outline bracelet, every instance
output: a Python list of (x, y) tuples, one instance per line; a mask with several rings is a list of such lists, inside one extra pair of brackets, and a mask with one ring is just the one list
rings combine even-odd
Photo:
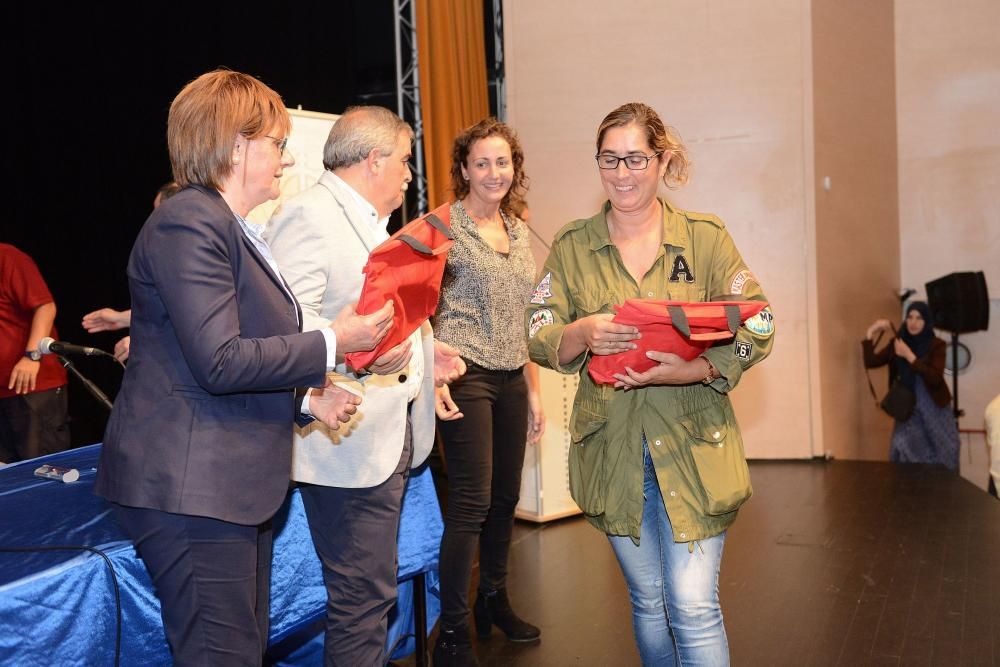
[(718, 377), (716, 374), (717, 370), (712, 363), (707, 357), (702, 356), (701, 358), (705, 360), (708, 365), (708, 369), (707, 374), (704, 379), (701, 380), (701, 383), (705, 385), (709, 385)]

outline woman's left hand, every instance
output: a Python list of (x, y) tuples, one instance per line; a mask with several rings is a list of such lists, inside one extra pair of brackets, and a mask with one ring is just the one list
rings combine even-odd
[(537, 392), (528, 392), (528, 420), (527, 443), (530, 445), (535, 445), (540, 442), (545, 430), (545, 419), (540, 396)]
[(675, 354), (656, 351), (647, 351), (645, 356), (659, 363), (646, 372), (637, 372), (627, 366), (624, 373), (614, 374), (616, 388), (632, 389), (652, 385), (675, 385), (690, 384), (701, 381), (706, 376), (706, 364), (696, 359), (687, 361)]
[(906, 360), (911, 364), (916, 360), (916, 356), (908, 345), (900, 338), (896, 337), (893, 342), (894, 346), (894, 351), (896, 355)]
[(439, 387), (444, 385), (449, 384), (465, 374), (467, 367), (458, 350), (442, 341), (434, 339), (434, 372), (435, 386)]

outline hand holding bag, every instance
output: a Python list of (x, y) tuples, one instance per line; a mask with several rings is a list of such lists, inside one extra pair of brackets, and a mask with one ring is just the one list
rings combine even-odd
[(408, 223), (372, 251), (363, 270), (366, 276), (357, 307), (358, 314), (369, 314), (379, 309), (390, 299), (394, 302), (394, 317), (393, 324), (386, 336), (373, 350), (352, 352), (345, 355), (348, 365), (356, 369), (364, 369), (385, 352), (405, 340), (427, 320), (436, 310), (448, 252), (454, 242), (450, 226), (450, 203), (445, 203), (433, 211)]
[(718, 342), (732, 339), (742, 322), (760, 313), (769, 303), (762, 301), (733, 301), (687, 302), (646, 299), (627, 299), (623, 305), (615, 305), (614, 323), (635, 325), (643, 336), (636, 340), (637, 349), (613, 354), (591, 356), (588, 372), (595, 383), (613, 385), (616, 381), (614, 373), (625, 373), (626, 366), (637, 372), (645, 372), (659, 363), (647, 357), (646, 352), (650, 350), (673, 353), (686, 360), (693, 359)]
[[(891, 387), (881, 401), (878, 399), (866, 367), (865, 372), (870, 391), (877, 406), (896, 420), (902, 422), (908, 421), (915, 409), (916, 399), (914, 392), (897, 378), (893, 380)], [(874, 342), (872, 346), (876, 348), (882, 337), (882, 332)]]

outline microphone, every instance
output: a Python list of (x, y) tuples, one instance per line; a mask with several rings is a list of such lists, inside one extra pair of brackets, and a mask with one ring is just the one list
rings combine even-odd
[(113, 356), (106, 352), (97, 348), (81, 346), (69, 343), (56, 341), (50, 337), (43, 337), (39, 344), (39, 351), (43, 354), (78, 354), (88, 356)]

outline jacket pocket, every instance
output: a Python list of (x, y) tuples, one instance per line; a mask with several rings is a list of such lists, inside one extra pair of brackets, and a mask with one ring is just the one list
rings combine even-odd
[(569, 484), (572, 497), (583, 512), (589, 515), (601, 515), (605, 510), (605, 475), (604, 471), (607, 440), (606, 433), (606, 416), (575, 405), (570, 427), (571, 447), (569, 457)]
[(705, 286), (676, 284), (672, 283), (668, 285), (667, 291), (669, 296), (669, 300), (686, 302), (691, 303), (698, 303), (706, 301), (706, 290)]
[(752, 487), (740, 432), (731, 408), (727, 403), (721, 403), (686, 416), (680, 420), (686, 432), (691, 453), (701, 485), (703, 511), (709, 515), (721, 515), (737, 510), (752, 494)]
[(605, 290), (585, 290), (571, 289), (570, 294), (578, 313), (579, 318), (597, 314), (614, 314), (614, 310), (613, 306), (622, 302), (617, 300), (614, 294)]

